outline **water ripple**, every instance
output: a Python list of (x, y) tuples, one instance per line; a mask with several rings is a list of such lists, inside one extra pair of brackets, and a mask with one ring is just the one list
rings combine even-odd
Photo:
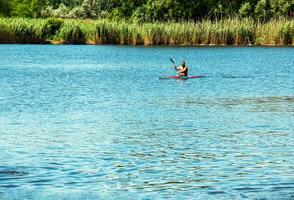
[[(293, 199), (294, 181), (294, 152), (293, 121), (294, 101), (293, 90), (294, 77), (293, 48), (182, 48), (98, 46), (70, 46), (0, 45), (0, 195), (0, 199), (178, 199)], [(184, 81), (160, 81), (157, 77), (173, 74), (169, 67), (158, 67), (167, 65), (168, 58), (173, 55), (178, 60), (185, 58), (190, 66), (191, 75), (203, 75), (207, 78)]]

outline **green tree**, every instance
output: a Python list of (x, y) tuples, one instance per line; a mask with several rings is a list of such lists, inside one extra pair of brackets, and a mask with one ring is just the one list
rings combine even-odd
[(31, 17), (31, 7), (30, 9), (31, 1), (29, 0), (13, 0), (11, 4), (12, 5), (11, 9), (12, 8), (11, 14), (12, 16), (25, 17)]
[(292, 0), (271, 0), (270, 3), (271, 7), (271, 11), (275, 17), (286, 16), (290, 16), (292, 11), (293, 13), (294, 11), (294, 1)]
[(37, 18), (35, 17), (40, 17), (41, 15), (42, 10), (44, 10), (46, 6), (47, 2), (46, 0), (31, 0), (30, 9), (30, 10), (32, 17)]
[(54, 17), (87, 18), (112, 17), (113, 18), (130, 18), (138, 21), (165, 21), (170, 20), (174, 21), (189, 20), (199, 20), (207, 18), (216, 19), (228, 18), (237, 15), (241, 17), (254, 17), (261, 20), (267, 20), (271, 17), (289, 16), (293, 16), (294, 12), (294, 0), (9, 0), (0, 0), (0, 16), (10, 16), (8, 15), (24, 17)]
[(8, 1), (6, 0), (0, 0), (0, 16), (9, 16), (10, 10), (10, 5)]
[(252, 15), (252, 8), (249, 2), (245, 2), (241, 7), (239, 10), (239, 13), (241, 17), (248, 17)]
[(270, 5), (268, 1), (266, 0), (260, 0), (257, 4), (254, 11), (255, 13), (256, 18), (260, 20), (268, 20), (271, 14), (270, 7)]

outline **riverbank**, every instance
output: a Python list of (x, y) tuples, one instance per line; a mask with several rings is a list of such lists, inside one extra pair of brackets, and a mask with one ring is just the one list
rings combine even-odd
[(133, 45), (183, 45), (190, 46), (237, 45), (283, 46), (294, 46), (294, 20), (285, 20), (287, 19), (274, 20), (264, 23), (256, 22), (250, 19), (229, 19), (218, 21), (184, 22), (179, 23), (173, 22), (140, 23), (134, 23), (123, 21), (93, 20), (54, 19), (34, 19), (12, 18), (0, 18), (0, 44), (49, 44), (110, 44)]

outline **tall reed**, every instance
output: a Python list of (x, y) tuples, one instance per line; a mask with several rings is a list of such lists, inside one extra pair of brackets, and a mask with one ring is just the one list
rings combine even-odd
[(294, 19), (278, 19), (270, 21), (266, 23), (256, 22), (251, 19), (239, 19), (235, 18), (216, 21), (205, 20), (196, 22), (167, 22), (145, 23), (138, 23), (126, 21), (110, 21), (105, 19), (101, 20), (44, 19), (0, 18), (0, 43), (45, 43), (46, 41), (51, 43), (74, 44), (116, 44), (147, 45), (245, 45), (249, 44), (264, 45), (277, 45), (281, 46), (288, 45), (294, 45)]
[(10, 19), (6, 18), (1, 18), (0, 21), (0, 43), (25, 44), (33, 44), (44, 43), (45, 39), (43, 35), (43, 28), (45, 24), (45, 20), (33, 19), (27, 20), (29, 19), (14, 18)]

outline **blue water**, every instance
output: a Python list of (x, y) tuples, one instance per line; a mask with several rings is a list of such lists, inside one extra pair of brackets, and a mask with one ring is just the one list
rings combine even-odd
[[(66, 46), (0, 45), (0, 199), (164, 199), (294, 199), (294, 48), (212, 48), (101, 46)], [(158, 80), (160, 76), (175, 75), (168, 57), (174, 57), (178, 63), (184, 59), (189, 66), (191, 75), (204, 75), (206, 78), (185, 80)]]

